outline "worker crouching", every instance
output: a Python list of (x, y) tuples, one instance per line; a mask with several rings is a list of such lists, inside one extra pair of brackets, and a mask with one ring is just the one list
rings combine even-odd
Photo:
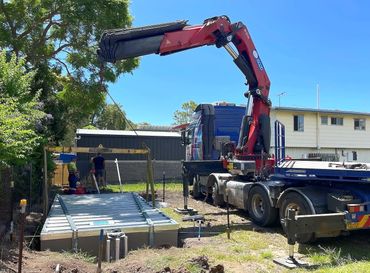
[(68, 170), (69, 174), (68, 178), (69, 184), (69, 193), (72, 194), (76, 193), (77, 185), (77, 183), (79, 179), (79, 172), (78, 172), (76, 163), (77, 159), (75, 158), (73, 158), (71, 162), (68, 165)]

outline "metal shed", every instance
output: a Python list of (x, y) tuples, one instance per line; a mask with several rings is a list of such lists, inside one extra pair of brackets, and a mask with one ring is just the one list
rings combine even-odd
[[(98, 239), (101, 228), (107, 233), (113, 230), (118, 230), (125, 233), (128, 238), (128, 250), (136, 249), (145, 246), (159, 247), (164, 246), (177, 246), (178, 238), (178, 223), (165, 215), (159, 210), (148, 205), (143, 198), (136, 193), (110, 194), (66, 195), (57, 195), (41, 232), (41, 250), (49, 249), (53, 251), (69, 251), (75, 249), (80, 249), (93, 255), (97, 255), (98, 249)], [(124, 250), (123, 243), (121, 246), (121, 254)]]
[[(154, 160), (177, 160), (179, 161), (185, 159), (185, 149), (181, 144), (181, 135), (177, 132), (144, 131), (131, 131), (109, 130), (99, 130), (77, 129), (76, 134), (76, 145), (79, 147), (96, 147), (100, 145), (109, 148), (113, 147), (118, 148), (123, 148), (138, 149), (143, 148), (143, 142), (150, 148)], [(119, 155), (117, 160), (143, 160), (146, 158), (139, 155), (135, 156), (127, 155)], [(105, 158), (108, 160), (113, 160), (117, 157), (115, 156)]]
[[(150, 148), (153, 159), (154, 171), (154, 176), (156, 180), (162, 177), (162, 172), (165, 171), (168, 178), (176, 179), (181, 178), (181, 160), (185, 160), (185, 147), (181, 145), (181, 135), (177, 132), (145, 131), (131, 131), (109, 130), (98, 130), (78, 129), (76, 132), (76, 147), (96, 147), (101, 145), (107, 148), (121, 148), (138, 149), (142, 148), (144, 143)], [(105, 155), (107, 174), (107, 180), (110, 184), (118, 182), (115, 170), (114, 160), (117, 158), (122, 164), (120, 164), (122, 168), (121, 172), (125, 181), (144, 181), (146, 176), (145, 169), (145, 156), (141, 155)], [(88, 173), (90, 167), (89, 164), (91, 157), (96, 156), (93, 154), (78, 154), (77, 164), (82, 176)]]

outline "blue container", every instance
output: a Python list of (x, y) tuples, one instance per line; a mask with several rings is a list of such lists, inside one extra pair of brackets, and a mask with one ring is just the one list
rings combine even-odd
[(63, 161), (63, 163), (69, 163), (78, 156), (74, 155), (76, 154), (66, 153), (60, 153), (59, 158), (59, 160)]

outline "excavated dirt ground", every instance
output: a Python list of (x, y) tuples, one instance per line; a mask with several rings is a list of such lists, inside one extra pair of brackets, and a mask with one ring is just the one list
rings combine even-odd
[[(225, 208), (219, 208), (199, 200), (189, 199), (189, 206), (195, 209), (206, 218), (201, 229), (200, 238), (198, 232), (198, 223), (186, 222), (181, 221), (183, 216), (173, 211), (174, 208), (183, 207), (183, 198), (181, 192), (166, 192), (167, 207), (162, 209), (165, 213), (180, 223), (179, 235), (180, 239), (179, 247), (156, 249), (145, 248), (130, 252), (128, 256), (116, 263), (103, 263), (101, 272), (118, 273), (192, 273), (201, 272), (205, 273), (242, 272), (287, 272), (287, 270), (274, 264), (273, 258), (287, 256), (287, 244), (280, 227), (266, 228), (259, 227), (250, 222), (245, 212), (233, 209), (230, 210), (231, 234), (231, 239), (227, 239), (226, 230), (227, 217)], [(31, 273), (38, 272), (55, 272), (55, 268), (59, 264), (61, 273), (91, 273), (96, 272), (96, 263), (95, 259), (84, 254), (58, 253), (47, 251), (35, 251), (25, 248), (23, 262), (23, 272)], [(319, 247), (323, 248), (327, 246), (334, 250), (336, 245), (349, 244), (351, 253), (356, 253), (357, 249), (353, 248), (360, 242), (366, 242), (366, 249), (359, 249), (358, 252), (369, 250), (370, 236), (366, 233), (355, 235), (350, 239), (333, 239), (312, 246), (299, 246), (300, 252), (305, 254), (316, 253)], [(17, 245), (3, 239), (0, 248), (0, 272), (17, 272)], [(27, 218), (27, 234), (33, 234), (36, 228), (39, 215), (35, 214)], [(323, 249), (322, 254), (329, 255)], [(341, 255), (347, 255), (344, 251)]]

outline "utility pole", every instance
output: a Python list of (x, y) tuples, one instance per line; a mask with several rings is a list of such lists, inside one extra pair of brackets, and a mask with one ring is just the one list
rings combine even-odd
[(320, 149), (320, 116), (319, 112), (320, 108), (320, 90), (319, 85), (318, 83), (316, 87), (317, 97), (317, 105), (316, 122), (316, 146), (318, 152)]
[(318, 83), (317, 85), (317, 108), (319, 111), (320, 107), (320, 88)]
[(286, 93), (287, 92), (282, 92), (276, 95), (279, 97), (279, 104), (278, 105), (280, 109), (281, 103), (281, 96), (285, 95)]

